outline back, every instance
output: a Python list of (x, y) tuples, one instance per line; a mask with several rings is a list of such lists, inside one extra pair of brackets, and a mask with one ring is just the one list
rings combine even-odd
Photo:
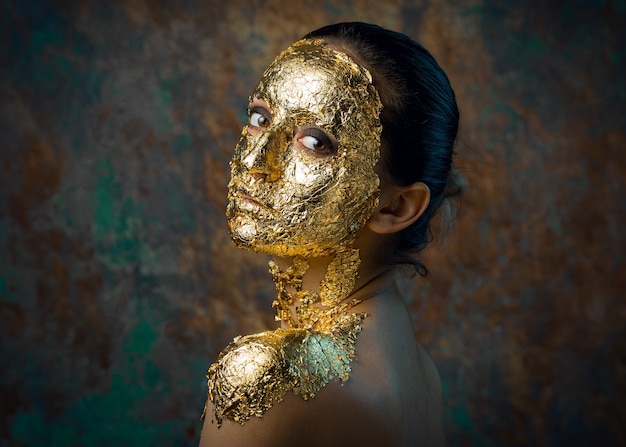
[(413, 328), (409, 315), (401, 296), (397, 290), (389, 290), (384, 293), (366, 301), (356, 308), (369, 314), (363, 325), (363, 331), (357, 343), (358, 360), (353, 363), (352, 384), (358, 393), (372, 394), (376, 397), (379, 417), (388, 420), (394, 428), (396, 443), (386, 445), (411, 446), (439, 446), (444, 444), (442, 417), (441, 388), (439, 375), (432, 361), (424, 349), (415, 340)]

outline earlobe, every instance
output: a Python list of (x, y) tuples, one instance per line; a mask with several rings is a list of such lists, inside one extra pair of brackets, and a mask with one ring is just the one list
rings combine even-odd
[(385, 193), (381, 194), (381, 203), (378, 210), (369, 220), (367, 224), (368, 228), (372, 231), (379, 234), (390, 234), (398, 232), (413, 224), (423, 213), (426, 209), (430, 200), (430, 191), (427, 185), (421, 182), (402, 187), (398, 187), (394, 186)]

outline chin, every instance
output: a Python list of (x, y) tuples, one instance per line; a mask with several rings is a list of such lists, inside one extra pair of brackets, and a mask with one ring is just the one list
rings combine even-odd
[(347, 241), (343, 240), (326, 240), (322, 241), (295, 235), (291, 235), (284, 232), (267, 232), (259, 231), (257, 224), (254, 220), (241, 216), (236, 216), (228, 221), (231, 239), (238, 247), (257, 252), (273, 256), (285, 258), (292, 257), (302, 257), (306, 258), (330, 256), (336, 253), (340, 247), (348, 245)]

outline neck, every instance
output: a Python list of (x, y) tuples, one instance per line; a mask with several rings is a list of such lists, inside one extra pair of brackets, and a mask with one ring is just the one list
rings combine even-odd
[(339, 306), (347, 310), (359, 302), (365, 301), (390, 286), (393, 281), (393, 269), (374, 257), (366, 256), (361, 262), (358, 250), (348, 249), (332, 256), (311, 258), (274, 258), (271, 270), (277, 285), (278, 299), (274, 304), (277, 309), (277, 319), (282, 320), (281, 327), (302, 327), (303, 318), (316, 310), (328, 310)]

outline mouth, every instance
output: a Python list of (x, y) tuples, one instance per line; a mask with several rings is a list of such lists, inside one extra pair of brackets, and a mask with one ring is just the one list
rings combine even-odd
[(255, 197), (241, 190), (235, 190), (231, 196), (235, 206), (240, 210), (249, 212), (267, 214), (271, 212), (271, 208), (269, 206), (255, 198)]
[(257, 206), (266, 207), (265, 205), (257, 200), (253, 197), (248, 194), (244, 193), (239, 193), (239, 198), (245, 202), (252, 204)]

